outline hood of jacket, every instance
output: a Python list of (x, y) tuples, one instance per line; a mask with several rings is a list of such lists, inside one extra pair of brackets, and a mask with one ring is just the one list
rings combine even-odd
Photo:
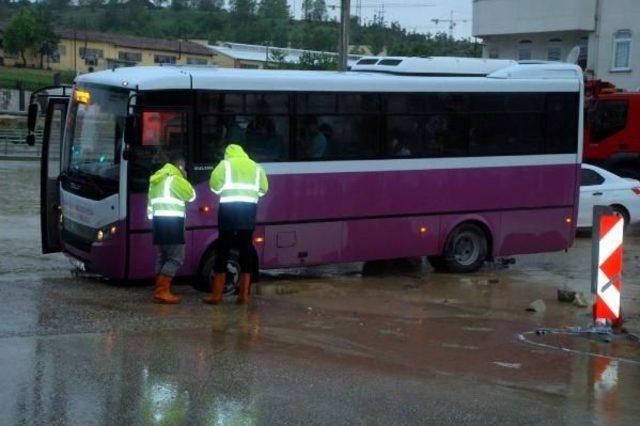
[(248, 156), (245, 152), (241, 146), (235, 144), (231, 144), (226, 147), (226, 148), (224, 156), (225, 160), (228, 160), (234, 158), (248, 158)]
[(179, 168), (173, 165), (174, 164), (167, 163), (160, 169), (153, 174), (150, 178), (150, 184), (157, 184), (169, 176), (182, 176), (182, 173)]

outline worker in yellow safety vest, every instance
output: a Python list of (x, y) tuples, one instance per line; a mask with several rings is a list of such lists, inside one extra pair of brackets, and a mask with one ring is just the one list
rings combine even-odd
[(160, 169), (151, 175), (149, 183), (147, 216), (152, 221), (153, 243), (157, 246), (156, 277), (153, 299), (154, 303), (173, 304), (180, 303), (181, 298), (172, 294), (170, 288), (172, 280), (184, 262), (185, 255), (184, 236), (184, 231), (186, 211), (186, 203), (194, 201), (196, 197), (194, 189), (186, 179), (185, 164), (183, 157), (177, 156)]
[(265, 172), (260, 166), (250, 159), (241, 146), (235, 144), (231, 144), (226, 147), (224, 158), (213, 171), (210, 178), (210, 189), (219, 196), (218, 226), (219, 236), (214, 268), (215, 273), (212, 285), (212, 293), (203, 299), (205, 303), (218, 304), (222, 303), (222, 296), (226, 279), (226, 270), (230, 250), (236, 250), (239, 254), (239, 261), (241, 269), (239, 295), (237, 300), (238, 304), (244, 304), (248, 301), (253, 263), (253, 233), (255, 229), (258, 202), (260, 197), (264, 196), (268, 190), (268, 180)]

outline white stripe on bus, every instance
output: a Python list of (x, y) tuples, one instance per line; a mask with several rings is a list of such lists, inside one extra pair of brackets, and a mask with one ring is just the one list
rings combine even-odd
[(271, 163), (261, 163), (267, 175), (281, 175), (368, 172), (407, 171), (457, 169), (490, 168), (526, 166), (576, 165), (580, 162), (577, 154), (549, 154), (547, 155), (508, 156), (480, 157), (440, 158), (393, 159), (373, 160), (339, 161), (291, 162)]

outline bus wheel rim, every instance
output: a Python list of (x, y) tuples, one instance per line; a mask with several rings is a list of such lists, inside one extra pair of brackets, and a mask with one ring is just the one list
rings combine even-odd
[(468, 266), (471, 265), (477, 261), (480, 251), (480, 246), (478, 237), (474, 234), (468, 233), (464, 233), (457, 238), (454, 245), (454, 258), (456, 262), (464, 266)]

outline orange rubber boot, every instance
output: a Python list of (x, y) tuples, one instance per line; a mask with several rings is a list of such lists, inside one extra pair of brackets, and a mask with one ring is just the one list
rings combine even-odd
[(218, 305), (223, 302), (223, 293), (224, 287), (226, 280), (226, 273), (217, 273), (214, 275), (214, 279), (212, 283), (212, 294), (208, 295), (203, 298), (203, 302), (209, 304)]
[(153, 299), (154, 303), (165, 304), (179, 304), (181, 301), (181, 297), (173, 295), (170, 290), (171, 283), (172, 281), (172, 277), (162, 274), (158, 274), (156, 278)]
[(248, 302), (250, 289), (251, 279), (251, 273), (242, 273), (240, 277), (240, 285), (239, 294), (237, 300), (237, 304), (245, 304)]

